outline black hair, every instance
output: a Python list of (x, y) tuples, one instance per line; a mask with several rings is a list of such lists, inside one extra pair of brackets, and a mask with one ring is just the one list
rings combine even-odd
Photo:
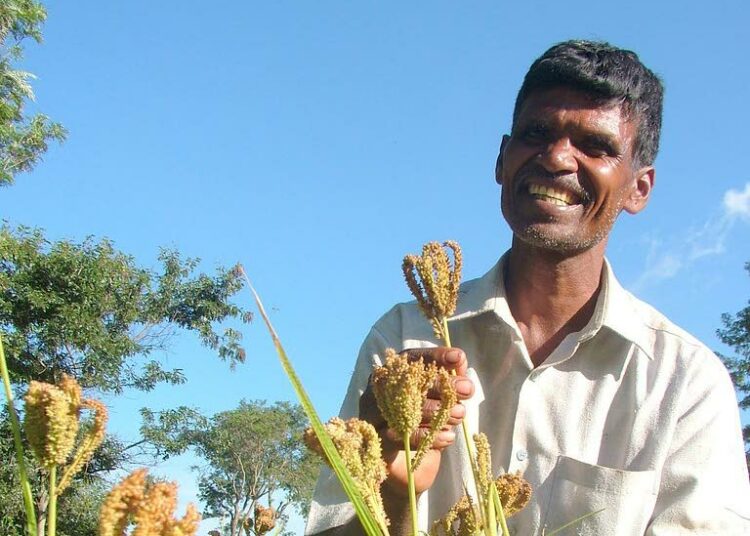
[(608, 43), (579, 40), (571, 40), (554, 45), (533, 63), (525, 77), (516, 99), (513, 120), (514, 125), (522, 104), (533, 92), (560, 87), (568, 87), (591, 95), (595, 100), (605, 102), (619, 102), (624, 113), (636, 123), (636, 138), (632, 153), (637, 165), (652, 165), (658, 151), (662, 117), (663, 86), (659, 77), (642, 64), (635, 52), (614, 47)]

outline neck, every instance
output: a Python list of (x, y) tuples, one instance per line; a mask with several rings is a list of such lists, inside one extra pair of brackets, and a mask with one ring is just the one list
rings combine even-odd
[(506, 295), (511, 312), (520, 328), (533, 363), (537, 367), (553, 351), (566, 335), (583, 329), (593, 314), (599, 289), (606, 243), (601, 243), (586, 251), (574, 254), (563, 254), (531, 246), (514, 237), (505, 272)]

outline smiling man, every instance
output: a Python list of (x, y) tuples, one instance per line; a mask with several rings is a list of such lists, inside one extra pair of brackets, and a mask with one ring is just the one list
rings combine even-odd
[[(462, 285), (458, 310), (449, 321), (454, 348), (441, 348), (413, 302), (396, 306), (376, 323), (363, 345), (340, 415), (366, 418), (380, 430), (390, 473), (381, 490), (391, 522), (391, 535), (409, 533), (404, 455), (379, 414), (368, 385), (370, 372), (389, 348), (406, 348), (457, 373), (455, 385), (462, 403), (452, 409), (452, 426), (465, 419), (470, 428), (488, 434), (496, 473), (520, 471), (535, 489), (531, 503), (509, 521), (512, 533), (526, 536), (550, 531), (588, 513), (598, 512), (562, 534), (622, 535), (749, 534), (750, 492), (734, 389), (723, 365), (706, 347), (620, 286), (604, 256), (611, 227), (623, 211), (634, 215), (645, 208), (656, 178), (653, 163), (658, 149), (663, 91), (660, 80), (631, 52), (603, 43), (571, 40), (552, 47), (531, 65), (518, 95), (510, 135), (504, 136), (496, 168), (503, 215), (514, 233), (511, 248), (485, 276)], [(416, 474), (422, 530), (426, 530), (461, 496), (469, 469), (453, 429), (443, 430)], [(323, 471), (308, 521), (307, 533), (358, 534), (362, 532), (333, 476)], [(436, 404), (430, 399), (424, 409), (424, 426), (428, 425)]]

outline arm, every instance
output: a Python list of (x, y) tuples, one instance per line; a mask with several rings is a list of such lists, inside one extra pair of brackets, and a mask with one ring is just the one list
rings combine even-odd
[(671, 446), (663, 467), (659, 491), (652, 521), (646, 533), (650, 536), (682, 534), (750, 534), (750, 491), (736, 399), (731, 382), (726, 371), (715, 356), (710, 355), (690, 374), (679, 402), (680, 414), (673, 434)]

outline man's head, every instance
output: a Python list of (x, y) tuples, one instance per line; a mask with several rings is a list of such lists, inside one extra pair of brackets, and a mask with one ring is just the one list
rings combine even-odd
[(614, 222), (621, 210), (636, 214), (645, 207), (654, 181), (653, 161), (657, 149), (661, 116), (662, 87), (657, 77), (640, 63), (635, 54), (601, 43), (570, 41), (553, 47), (532, 64), (517, 98), (511, 134), (504, 137), (496, 172), (497, 182), (502, 185), (502, 209), (515, 237), (532, 246), (561, 253), (578, 253), (600, 244), (602, 250)]
[(513, 122), (515, 124), (519, 110), (526, 99), (536, 91), (562, 87), (580, 91), (603, 103), (619, 103), (623, 112), (636, 126), (636, 141), (633, 154), (636, 165), (652, 165), (658, 151), (662, 117), (663, 85), (657, 76), (642, 64), (634, 52), (615, 47), (607, 43), (578, 40), (571, 40), (552, 46), (532, 64), (525, 77), (516, 99)]

